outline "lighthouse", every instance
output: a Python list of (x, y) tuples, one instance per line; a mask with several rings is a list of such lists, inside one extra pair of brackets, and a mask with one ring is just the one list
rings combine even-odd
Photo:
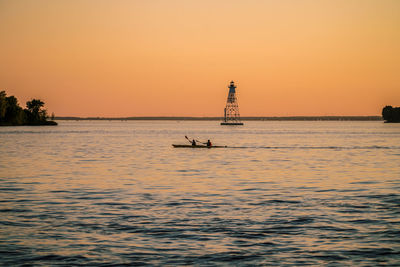
[(222, 124), (220, 125), (243, 125), (243, 124), (240, 120), (239, 108), (238, 106), (236, 94), (236, 87), (233, 81), (231, 81), (229, 87), (228, 85), (229, 90), (225, 109), (224, 110), (224, 121), (220, 123)]

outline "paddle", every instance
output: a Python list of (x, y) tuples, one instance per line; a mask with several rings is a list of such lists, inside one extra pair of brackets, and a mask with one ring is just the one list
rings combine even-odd
[[(192, 139), (191, 141), (185, 134), (185, 138), (191, 143), (192, 143)], [(201, 142), (197, 140), (195, 140), (196, 142), (201, 143), (203, 142)], [(205, 143), (203, 143), (203, 144), (204, 144)]]
[(192, 139), (191, 141), (185, 134), (185, 138), (191, 143), (192, 143)]

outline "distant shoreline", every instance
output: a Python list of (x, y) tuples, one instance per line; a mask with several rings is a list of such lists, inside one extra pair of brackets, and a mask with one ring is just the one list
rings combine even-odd
[[(244, 121), (383, 121), (382, 116), (290, 116), (286, 117), (282, 116), (283, 117), (242, 117), (241, 120)], [(103, 117), (55, 117), (55, 120), (73, 120), (77, 121), (94, 120), (122, 121), (132, 120), (136, 121), (141, 120), (164, 120), (171, 121), (169, 120), (196, 121), (221, 121), (224, 119), (221, 117), (152, 117), (115, 117), (111, 118)]]

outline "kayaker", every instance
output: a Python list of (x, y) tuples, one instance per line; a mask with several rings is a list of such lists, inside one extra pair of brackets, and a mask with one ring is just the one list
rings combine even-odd
[(208, 147), (211, 147), (212, 145), (211, 141), (209, 139), (206, 144)]
[(191, 140), (186, 136), (184, 137), (193, 145), (191, 146), (196, 146), (196, 140), (195, 139)]

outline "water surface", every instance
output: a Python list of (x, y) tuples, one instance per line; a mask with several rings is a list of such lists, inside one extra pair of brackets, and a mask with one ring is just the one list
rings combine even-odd
[[(221, 126), (214, 121), (60, 121), (58, 127), (0, 127), (0, 265), (123, 265), (304, 265), (400, 265), (400, 125), (377, 122), (248, 122), (238, 127)], [(171, 144), (187, 144), (184, 135), (230, 147), (211, 149), (172, 148)]]

